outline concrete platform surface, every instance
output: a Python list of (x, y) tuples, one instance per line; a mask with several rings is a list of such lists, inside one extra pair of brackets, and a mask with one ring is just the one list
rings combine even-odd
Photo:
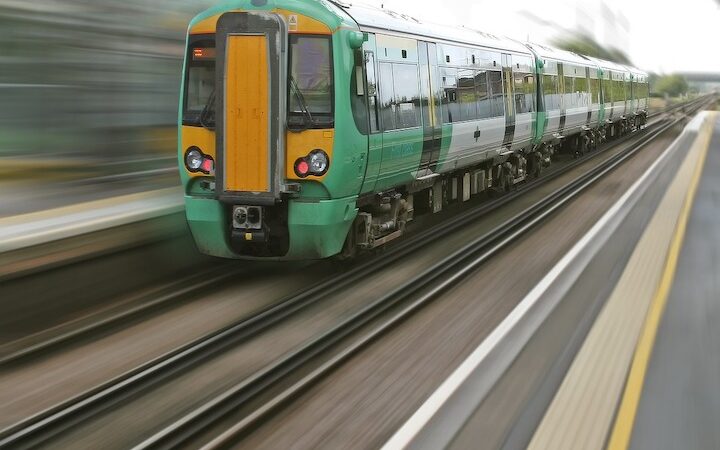
[(692, 206), (667, 303), (660, 322), (643, 385), (630, 442), (631, 449), (720, 449), (720, 116), (715, 115), (713, 133), (695, 198)]
[(717, 170), (720, 165), (720, 151), (717, 112), (702, 112), (690, 123), (683, 134), (696, 136), (688, 143), (678, 139), (676, 153), (684, 156), (676, 167), (673, 181), (664, 189), (664, 195), (646, 226), (619, 278), (553, 398), (531, 440), (528, 448), (547, 449), (625, 449), (629, 448), (656, 449), (720, 449), (717, 426), (720, 416), (720, 335), (718, 326), (720, 293), (717, 277), (720, 273), (720, 212), (718, 208), (720, 185)]

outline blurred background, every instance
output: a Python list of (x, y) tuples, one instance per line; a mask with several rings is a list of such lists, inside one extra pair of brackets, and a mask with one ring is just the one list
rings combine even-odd
[(650, 0), (549, 0), (545, 1), (525, 0), (502, 1), (488, 0), (443, 0), (439, 9), (438, 2), (408, 0), (368, 0), (373, 4), (408, 13), (419, 19), (478, 29), (507, 36), (519, 40), (553, 45), (581, 53), (635, 66), (652, 73), (651, 89), (657, 97), (676, 97), (690, 92), (711, 91), (720, 88), (720, 59), (712, 56), (708, 46), (717, 41), (715, 29), (720, 21), (720, 0), (691, 0), (684, 2), (661, 2)]
[(94, 177), (116, 173), (145, 171), (167, 166), (174, 161), (178, 95), (185, 29), (190, 18), (213, 3), (209, 0), (39, 0), (1, 0), (0, 5), (0, 95), (3, 106), (0, 110), (0, 170), (8, 178), (36, 177), (43, 173)]
[[(1, 0), (0, 5), (0, 99), (0, 183), (13, 193), (29, 195), (29, 201), (14, 201), (0, 206), (0, 216), (71, 202), (70, 197), (88, 198), (87, 189), (56, 196), (51, 203), (41, 184), (78, 179), (97, 181), (141, 180), (133, 185), (133, 190), (176, 184), (175, 164), (176, 120), (184, 32), (191, 17), (216, 2), (209, 0)], [(720, 14), (716, 0), (695, 0), (683, 2), (563, 0), (545, 1), (446, 0), (439, 2), (411, 0), (366, 0), (429, 21), (476, 28), (516, 38), (550, 44), (630, 64), (652, 72), (651, 86), (657, 107), (690, 93), (717, 89), (720, 85), (720, 60), (702, 44), (712, 42)], [(16, 184), (32, 179), (34, 194)], [(91, 198), (96, 197), (108, 187), (101, 183)]]

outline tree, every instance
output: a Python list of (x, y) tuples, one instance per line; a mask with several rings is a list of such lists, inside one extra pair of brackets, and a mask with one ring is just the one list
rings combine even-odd
[(586, 34), (581, 34), (571, 37), (565, 37), (556, 39), (553, 43), (556, 47), (583, 55), (594, 57), (622, 64), (632, 65), (630, 59), (622, 50), (615, 48), (606, 48), (602, 46), (593, 38)]
[(655, 82), (653, 91), (673, 97), (675, 97), (684, 94), (688, 91), (688, 84), (683, 76), (675, 74), (665, 75), (659, 76), (656, 82)]

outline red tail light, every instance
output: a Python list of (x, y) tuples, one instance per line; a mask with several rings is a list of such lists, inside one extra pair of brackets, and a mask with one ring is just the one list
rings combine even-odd
[(308, 162), (303, 158), (300, 159), (295, 162), (295, 172), (299, 177), (303, 178), (307, 176), (309, 172), (310, 168)]
[(208, 174), (212, 173), (214, 168), (213, 160), (207, 157), (205, 157), (202, 162), (201, 168), (203, 172), (207, 173)]

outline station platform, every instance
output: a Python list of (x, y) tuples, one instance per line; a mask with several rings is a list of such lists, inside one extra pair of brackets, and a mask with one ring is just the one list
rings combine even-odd
[[(628, 385), (628, 389), (640, 392), (626, 392), (625, 399), (639, 395), (639, 400), (632, 399), (626, 415), (618, 418), (627, 421), (629, 437), (623, 436), (618, 448), (645, 449), (720, 449), (720, 338), (720, 115), (712, 114), (708, 119), (713, 126), (708, 128), (709, 143), (706, 147), (696, 189), (688, 213), (687, 224), (675, 233), (682, 241), (681, 248), (668, 256), (676, 261), (675, 274), (667, 273), (672, 280), (664, 309), (648, 317), (645, 336), (654, 342), (641, 342), (644, 346), (638, 348), (635, 358), (638, 378), (642, 376), (639, 365), (647, 365), (642, 383)], [(654, 340), (650, 338), (654, 328), (656, 335)]]
[(656, 179), (650, 190), (663, 191), (624, 266), (618, 261), (619, 276), (562, 380), (529, 443), (530, 449), (720, 449), (720, 269), (720, 113), (706, 111), (695, 117), (675, 144), (673, 160), (669, 164), (671, 175), (666, 183)]
[(90, 257), (180, 236), (189, 236), (185, 222), (182, 191), (178, 186), (130, 194), (113, 196), (29, 213), (0, 217), (0, 282), (39, 270)]
[(704, 111), (695, 116), (671, 144), (665, 147), (633, 184), (546, 274), (479, 346), (448, 377), (387, 442), (385, 448), (485, 448), (553, 450), (698, 449), (720, 449), (720, 225), (720, 112)]

